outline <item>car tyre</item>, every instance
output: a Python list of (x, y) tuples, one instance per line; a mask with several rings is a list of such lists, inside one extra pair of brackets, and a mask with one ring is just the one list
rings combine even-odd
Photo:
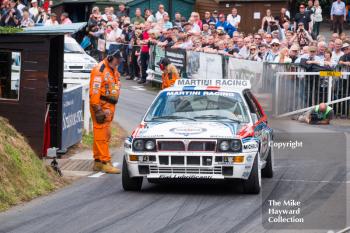
[(247, 180), (243, 180), (243, 192), (246, 194), (259, 194), (261, 187), (261, 171), (258, 162), (259, 158), (259, 154), (258, 153), (255, 157), (252, 168), (251, 172), (248, 179)]
[(262, 176), (263, 177), (268, 178), (272, 178), (273, 176), (273, 158), (272, 153), (273, 155), (272, 148), (270, 148), (269, 153), (266, 159), (266, 164), (264, 168), (261, 172)]
[(143, 177), (133, 177), (135, 178), (130, 177), (128, 168), (127, 163), (124, 156), (122, 170), (122, 185), (124, 190), (127, 191), (140, 191), (142, 187)]

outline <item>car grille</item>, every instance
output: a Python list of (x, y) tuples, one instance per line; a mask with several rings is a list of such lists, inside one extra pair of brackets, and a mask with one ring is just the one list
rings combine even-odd
[(214, 141), (192, 141), (189, 143), (188, 150), (189, 151), (215, 151), (216, 149), (216, 142)]
[(196, 165), (211, 166), (213, 163), (213, 156), (168, 156), (160, 155), (159, 158), (159, 164), (162, 165)]
[(191, 167), (164, 167), (150, 166), (150, 174), (222, 174), (222, 167), (207, 168)]
[(161, 151), (185, 151), (185, 144), (181, 141), (159, 141), (158, 144), (158, 150)]
[(191, 140), (187, 143), (185, 145), (184, 141), (161, 140), (160, 140), (157, 141), (158, 147), (158, 151), (203, 151), (212, 152), (216, 151), (216, 140), (209, 141)]
[(69, 66), (70, 69), (83, 69), (83, 66)]

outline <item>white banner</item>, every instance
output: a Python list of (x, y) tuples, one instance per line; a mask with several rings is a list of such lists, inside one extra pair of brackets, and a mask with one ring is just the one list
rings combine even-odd
[(201, 53), (200, 56), (200, 67), (199, 72), (201, 80), (202, 79), (221, 79), (223, 78), (223, 74), (222, 57), (221, 55), (206, 53)]
[(187, 53), (187, 77), (191, 79), (222, 79), (223, 77), (222, 57), (221, 55), (205, 53), (189, 51)]
[(235, 79), (250, 80), (251, 84), (253, 90), (258, 90), (263, 87), (262, 86), (263, 64), (263, 62), (254, 61), (238, 59), (233, 58), (229, 58), (228, 66), (227, 73), (228, 71), (227, 78), (230, 79)]

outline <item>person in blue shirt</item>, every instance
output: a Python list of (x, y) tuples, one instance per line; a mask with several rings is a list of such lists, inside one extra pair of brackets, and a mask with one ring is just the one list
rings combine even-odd
[(338, 30), (339, 28), (339, 33), (340, 35), (343, 31), (343, 24), (345, 20), (346, 22), (346, 7), (344, 2), (340, 0), (336, 0), (338, 1), (333, 2), (331, 9), (331, 13), (330, 15), (333, 22), (333, 29), (335, 34)]
[(221, 27), (223, 27), (226, 33), (228, 33), (228, 34), (232, 39), (233, 34), (237, 29), (229, 23), (226, 20), (226, 18), (224, 14), (220, 14), (219, 16), (219, 20), (216, 24), (216, 28)]

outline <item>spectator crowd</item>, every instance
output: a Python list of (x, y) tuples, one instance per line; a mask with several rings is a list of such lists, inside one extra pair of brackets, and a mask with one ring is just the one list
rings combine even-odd
[[(318, 0), (310, 0), (307, 5), (301, 4), (298, 11), (292, 20), (288, 9), (281, 8), (279, 14), (274, 16), (269, 8), (262, 17), (260, 29), (255, 33), (244, 33), (240, 31), (240, 25), (243, 19), (237, 9), (233, 8), (230, 14), (226, 15), (215, 10), (211, 12), (207, 11), (202, 16), (197, 12), (192, 12), (189, 18), (185, 18), (180, 12), (176, 12), (172, 19), (162, 4), (159, 5), (157, 12), (147, 9), (137, 8), (134, 13), (134, 17), (129, 17), (129, 11), (124, 4), (119, 4), (118, 9), (111, 7), (105, 7), (103, 14), (98, 7), (93, 7), (89, 20), (85, 36), (81, 44), (83, 48), (91, 52), (100, 60), (113, 50), (120, 49), (124, 51), (125, 61), (119, 68), (122, 73), (131, 79), (135, 79), (140, 83), (146, 83), (147, 70), (150, 54), (150, 45), (157, 45), (163, 48), (175, 48), (210, 53), (216, 53), (240, 59), (278, 63), (303, 63), (309, 65), (316, 65), (324, 67), (333, 68), (338, 64), (350, 66), (350, 37), (343, 32), (343, 25), (346, 19), (345, 3), (340, 0), (333, 1), (330, 18), (333, 22), (333, 27), (334, 32), (330, 39), (320, 34), (320, 25), (323, 20), (322, 9)], [(8, 0), (3, 0), (0, 10), (0, 25), (17, 26), (26, 27), (41, 24), (50, 25), (71, 23), (68, 13), (63, 13), (58, 21), (55, 14), (47, 15), (43, 9), (39, 7), (36, 0), (31, 1), (30, 6), (24, 5), (22, 1)]]

